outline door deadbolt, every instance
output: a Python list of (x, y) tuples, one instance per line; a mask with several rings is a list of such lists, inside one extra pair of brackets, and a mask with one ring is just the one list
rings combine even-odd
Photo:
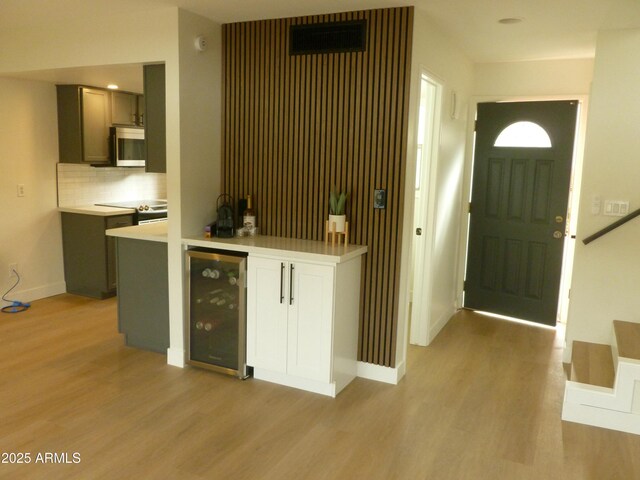
[(556, 216), (555, 218), (555, 222), (559, 224), (563, 222), (564, 220), (565, 219), (561, 216)]
[(416, 235), (420, 236), (421, 234), (422, 236), (422, 229), (420, 228), (416, 228)]
[(553, 232), (553, 238), (556, 239), (561, 239), (563, 237), (563, 233), (561, 231), (557, 230)]

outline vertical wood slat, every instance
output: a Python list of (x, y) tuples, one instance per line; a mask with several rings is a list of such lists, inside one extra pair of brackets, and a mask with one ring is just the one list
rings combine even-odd
[[(353, 243), (366, 244), (370, 249), (363, 266), (360, 331), (358, 348), (360, 361), (395, 367), (395, 352), (406, 151), (413, 7), (404, 7), (307, 17), (228, 24), (223, 26), (223, 101), (222, 190), (237, 199), (254, 195), (261, 234), (319, 240), (324, 238), (324, 222), (328, 215), (328, 195), (333, 185), (350, 193), (347, 211)], [(352, 20), (367, 19), (367, 50), (361, 52), (289, 56), (289, 27), (294, 24)], [(387, 210), (373, 210), (373, 190), (377, 188), (387, 189)]]

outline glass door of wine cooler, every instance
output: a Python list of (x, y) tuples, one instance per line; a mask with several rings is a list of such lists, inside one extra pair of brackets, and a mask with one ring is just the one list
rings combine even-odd
[(220, 253), (213, 250), (196, 249), (187, 251), (189, 309), (188, 344), (188, 358), (187, 363), (243, 378), (247, 378), (246, 352), (246, 254), (227, 252)]

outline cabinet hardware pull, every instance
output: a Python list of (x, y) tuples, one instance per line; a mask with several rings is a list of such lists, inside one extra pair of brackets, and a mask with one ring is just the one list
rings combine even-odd
[(284, 292), (283, 288), (284, 276), (284, 272), (285, 266), (283, 262), (281, 262), (281, 273), (280, 292), (280, 303), (282, 304), (284, 300)]
[(293, 305), (294, 298), (293, 297), (293, 276), (294, 266), (292, 263), (290, 266), (290, 273), (289, 290), (290, 294), (289, 305)]

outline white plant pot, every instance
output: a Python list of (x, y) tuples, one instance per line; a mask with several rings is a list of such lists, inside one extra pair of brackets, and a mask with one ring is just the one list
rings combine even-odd
[(344, 233), (345, 229), (346, 215), (329, 215), (329, 232), (333, 231), (333, 225), (335, 222), (335, 232), (340, 233)]

